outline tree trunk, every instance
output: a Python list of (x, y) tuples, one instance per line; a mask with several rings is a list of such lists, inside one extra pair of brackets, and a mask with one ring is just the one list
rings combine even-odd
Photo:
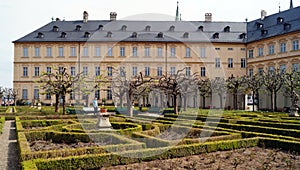
[(174, 104), (173, 102), (174, 108), (174, 114), (178, 115), (178, 108), (177, 95), (174, 95), (173, 98)]
[(255, 101), (254, 96), (255, 96), (255, 92), (253, 90), (252, 97), (252, 104), (253, 108), (252, 109), (253, 113), (255, 111), (255, 107), (254, 109), (255, 105)]
[(205, 109), (205, 103), (206, 105), (205, 100), (206, 98), (204, 94), (202, 97), (202, 108)]
[(187, 109), (187, 98), (185, 94), (183, 97), (184, 102), (183, 100), (184, 104), (184, 111), (188, 110)]
[(60, 95), (59, 94), (55, 94), (55, 112), (58, 112), (59, 110), (59, 99)]
[(260, 107), (259, 102), (260, 100), (259, 95), (259, 91), (257, 89), (256, 93), (257, 101), (257, 111), (258, 111)]
[(65, 97), (65, 93), (64, 95), (63, 93), (62, 98), (63, 102), (62, 100), (63, 104), (62, 102), (63, 108), (63, 115), (65, 115), (65, 104), (66, 102)]
[(223, 109), (223, 105), (222, 94), (217, 94), (219, 95), (220, 103), (220, 109)]
[(133, 107), (133, 101), (131, 100), (132, 98), (133, 97), (129, 94), (127, 97), (127, 107), (128, 115), (131, 117), (133, 117), (133, 110), (132, 105)]
[(271, 93), (271, 110), (273, 113), (274, 109), (274, 103), (273, 90)]
[(274, 111), (277, 112), (277, 92), (274, 92)]

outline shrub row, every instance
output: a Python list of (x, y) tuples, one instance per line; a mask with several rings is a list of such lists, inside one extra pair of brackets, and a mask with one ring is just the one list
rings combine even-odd
[(0, 134), (2, 134), (2, 130), (5, 122), (5, 117), (0, 117)]
[[(40, 132), (34, 131), (36, 132), (18, 132), (18, 140), (20, 151), (20, 156), (22, 161), (39, 158), (43, 158), (45, 159), (50, 158), (71, 156), (75, 156), (87, 154), (97, 154), (109, 152), (115, 152), (131, 150), (136, 150), (140, 149), (145, 148), (145, 144), (140, 143), (136, 141), (129, 139), (122, 138), (120, 135), (104, 133), (92, 134), (65, 133), (53, 132)], [(31, 151), (30, 147), (28, 142), (36, 141), (34, 140), (42, 140), (49, 141), (55, 143), (76, 143), (80, 141), (85, 143), (90, 142), (102, 142), (109, 139), (110, 143), (108, 145), (96, 147), (89, 147), (73, 149), (63, 149), (44, 151)]]
[(28, 161), (22, 163), (22, 168), (25, 170), (31, 170), (58, 169), (62, 169), (66, 170), (70, 169), (95, 169), (100, 168), (104, 166), (109, 166), (147, 161), (166, 159), (178, 157), (182, 157), (186, 156), (212, 152), (216, 151), (220, 151), (236, 149), (248, 147), (252, 147), (257, 146), (259, 142), (259, 138), (253, 138), (249, 139), (244, 139), (225, 141), (212, 142), (196, 144), (189, 145), (185, 145), (170, 147), (155, 148), (132, 151), (128, 151), (116, 154), (115, 153), (105, 154), (85, 155), (81, 156), (60, 158), (48, 159), (40, 159)]

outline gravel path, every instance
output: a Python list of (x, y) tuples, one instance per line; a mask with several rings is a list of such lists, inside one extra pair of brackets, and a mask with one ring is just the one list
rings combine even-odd
[(17, 142), (15, 125), (15, 121), (6, 121), (4, 125), (3, 132), (0, 136), (0, 169), (3, 170), (18, 170), (20, 169), (19, 162), (19, 158)]

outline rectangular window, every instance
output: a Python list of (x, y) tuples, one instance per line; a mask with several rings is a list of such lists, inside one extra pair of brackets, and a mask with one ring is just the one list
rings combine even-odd
[(258, 68), (258, 72), (260, 76), (261, 75), (264, 73), (264, 69), (262, 68)]
[(51, 47), (47, 47), (46, 53), (47, 52), (46, 56), (48, 57), (52, 57), (52, 48)]
[(132, 76), (136, 76), (137, 74), (137, 67), (132, 67)]
[(254, 52), (251, 48), (251, 50), (248, 50), (248, 58), (253, 58), (254, 56)]
[(108, 49), (107, 56), (108, 56), (112, 57), (113, 55), (112, 51), (112, 47), (109, 47)]
[(62, 73), (64, 69), (64, 67), (60, 67), (58, 68), (59, 74), (63, 74)]
[(125, 71), (125, 67), (120, 67), (120, 76), (125, 77), (126, 73)]
[(107, 91), (107, 100), (112, 100), (112, 92), (109, 88)]
[(215, 50), (219, 51), (221, 49), (219, 48), (215, 48)]
[(186, 76), (190, 76), (191, 74), (191, 67), (186, 67)]
[(280, 46), (280, 51), (281, 53), (286, 52), (286, 43), (281, 43)]
[(133, 47), (132, 50), (132, 55), (133, 57), (137, 57), (137, 47)]
[(150, 48), (149, 47), (145, 47), (145, 57), (149, 57), (150, 55)]
[(233, 51), (233, 48), (228, 48), (228, 51)]
[(270, 45), (269, 48), (269, 55), (270, 55), (274, 54), (275, 50), (274, 45)]
[(274, 70), (274, 66), (269, 66), (268, 69), (269, 74), (270, 73), (274, 73), (275, 69)]
[(249, 75), (251, 78), (254, 74), (253, 73), (253, 69), (249, 69)]
[(150, 74), (150, 67), (145, 67), (145, 76), (149, 76)]
[(228, 68), (233, 68), (233, 58), (228, 58)]
[(162, 67), (158, 67), (157, 70), (157, 76), (162, 76)]
[(40, 57), (40, 48), (39, 47), (35, 47), (35, 57)]
[(23, 49), (23, 57), (28, 57), (28, 49), (29, 48), (25, 47)]
[(63, 57), (64, 55), (64, 48), (63, 47), (59, 47), (59, 57)]
[(175, 57), (176, 55), (176, 48), (175, 47), (171, 47), (171, 57)]
[(258, 49), (258, 56), (263, 56), (263, 49), (264, 48), (260, 47)]
[(294, 72), (298, 72), (299, 70), (299, 64), (297, 63), (293, 63), (292, 66), (292, 68)]
[(163, 51), (161, 47), (158, 47), (157, 50), (157, 55), (158, 57), (162, 57), (163, 55)]
[(283, 74), (286, 72), (286, 65), (280, 65), (280, 73)]
[(190, 50), (190, 48), (188, 46), (186, 49), (186, 57), (191, 57)]
[(206, 68), (205, 67), (201, 67), (200, 70), (200, 75), (201, 77), (205, 77), (206, 75)]
[(202, 47), (200, 50), (200, 56), (201, 58), (205, 58), (206, 56), (206, 48)]
[(75, 57), (76, 55), (76, 47), (71, 47), (70, 50), (71, 54), (70, 55), (71, 57)]
[(96, 47), (95, 50), (95, 55), (96, 57), (100, 57), (101, 55), (100, 47)]
[(85, 66), (83, 68), (83, 75), (86, 76), (88, 75), (88, 68), (89, 67)]
[(84, 47), (83, 50), (83, 57), (88, 57), (89, 55), (88, 51), (88, 47)]
[(299, 41), (297, 40), (293, 40), (292, 45), (292, 50), (295, 51), (299, 50)]
[(220, 68), (220, 58), (215, 58), (215, 66), (216, 68)]
[(71, 70), (71, 76), (75, 76), (76, 74), (76, 72), (75, 67), (71, 67), (70, 72)]
[(28, 76), (28, 67), (23, 67), (23, 76), (26, 77)]
[(96, 90), (95, 93), (95, 98), (98, 100), (100, 100), (100, 90)]
[(39, 99), (39, 89), (34, 89), (34, 99)]
[(35, 76), (39, 76), (39, 67), (35, 67), (34, 70), (34, 74)]
[(175, 67), (171, 67), (170, 70), (170, 75), (175, 75), (176, 71), (176, 68)]
[(96, 76), (100, 76), (100, 68), (101, 67), (97, 66), (95, 68), (95, 74)]
[(72, 90), (72, 92), (70, 92), (70, 100), (75, 100), (75, 94)]
[(246, 58), (241, 58), (241, 68), (246, 68)]
[(47, 73), (51, 73), (52, 72), (52, 68), (51, 67), (47, 67), (46, 70)]
[(125, 55), (125, 47), (120, 47), (120, 56), (124, 57)]
[(113, 71), (112, 67), (107, 67), (108, 75), (108, 76), (112, 76), (112, 71)]
[(28, 99), (28, 90), (26, 89), (22, 89), (22, 99)]
[(51, 100), (51, 94), (47, 93), (46, 96), (46, 100)]

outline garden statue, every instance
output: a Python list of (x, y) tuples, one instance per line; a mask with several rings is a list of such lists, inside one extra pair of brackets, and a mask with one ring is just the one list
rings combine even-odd
[(291, 97), (292, 104), (291, 109), (289, 116), (294, 116), (298, 117), (299, 116), (298, 111), (299, 105), (298, 107), (299, 95), (294, 91), (293, 90)]

